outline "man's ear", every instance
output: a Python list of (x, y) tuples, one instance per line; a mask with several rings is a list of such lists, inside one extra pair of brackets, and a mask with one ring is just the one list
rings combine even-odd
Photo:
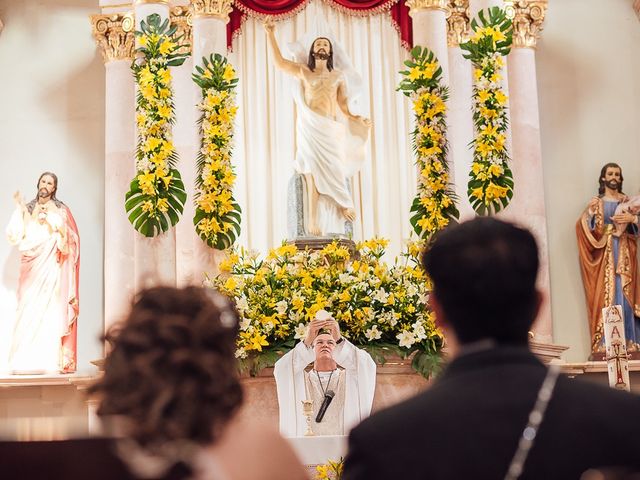
[(445, 314), (435, 292), (432, 291), (429, 296), (429, 305), (431, 309), (435, 316), (435, 322), (436, 326), (442, 330), (448, 328), (448, 322)]

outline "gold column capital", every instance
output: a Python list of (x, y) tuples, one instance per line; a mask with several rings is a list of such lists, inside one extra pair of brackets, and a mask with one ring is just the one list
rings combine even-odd
[(412, 18), (416, 12), (427, 10), (441, 10), (447, 12), (448, 10), (447, 5), (449, 0), (406, 0), (406, 4), (410, 9), (410, 15)]
[(189, 45), (186, 47), (184, 52), (180, 48), (180, 53), (187, 53), (191, 51), (192, 39), (193, 12), (189, 6), (175, 6), (170, 11), (170, 19), (172, 24), (177, 27), (177, 35), (183, 37)]
[(233, 0), (190, 0), (193, 10), (193, 15), (196, 17), (213, 17), (221, 19), (226, 23), (228, 23), (230, 19), (229, 15), (233, 9)]
[(449, 0), (448, 6), (447, 23), (447, 40), (449, 46), (457, 46), (469, 40), (471, 32), (470, 20), (469, 0)]
[(513, 25), (513, 48), (535, 48), (541, 31), (543, 30), (543, 24), (548, 4), (548, 0), (505, 0), (505, 10), (508, 17), (512, 19)]
[(135, 47), (135, 38), (134, 34), (135, 26), (135, 22), (133, 12), (128, 13), (102, 14), (91, 15), (92, 32), (97, 44), (100, 48), (105, 63), (115, 60), (133, 59)]
[(134, 4), (136, 5), (147, 4), (154, 4), (167, 5), (169, 4), (169, 0), (135, 0)]

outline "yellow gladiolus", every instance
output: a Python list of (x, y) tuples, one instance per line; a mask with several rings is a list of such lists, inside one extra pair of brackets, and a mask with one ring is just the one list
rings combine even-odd
[(235, 71), (231, 64), (227, 64), (223, 73), (223, 79), (228, 82), (234, 79), (235, 77)]
[(171, 53), (176, 47), (176, 44), (171, 41), (167, 39), (164, 39), (160, 45), (159, 48), (159, 52), (163, 55), (167, 55)]

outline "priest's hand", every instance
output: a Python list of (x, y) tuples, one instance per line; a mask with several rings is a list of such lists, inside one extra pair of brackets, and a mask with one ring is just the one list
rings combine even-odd
[(307, 335), (304, 342), (307, 347), (311, 347), (313, 341), (317, 336), (319, 332), (322, 328), (325, 328), (328, 321), (323, 319), (315, 319), (310, 322), (308, 329)]
[(333, 338), (338, 343), (341, 337), (341, 334), (339, 325), (337, 321), (333, 319), (331, 319), (326, 321), (324, 328), (329, 330), (330, 331)]

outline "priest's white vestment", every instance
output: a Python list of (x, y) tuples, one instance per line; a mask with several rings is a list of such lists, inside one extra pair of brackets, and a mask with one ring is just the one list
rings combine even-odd
[[(300, 341), (295, 347), (275, 363), (274, 374), (276, 380), (279, 409), (279, 422), (281, 435), (289, 437), (303, 436), (306, 429), (306, 420), (302, 412), (302, 401), (306, 400), (305, 381), (305, 368), (314, 361), (314, 350)], [(368, 353), (344, 339), (333, 351), (333, 357), (337, 364), (343, 368), (345, 377), (344, 427), (346, 433), (370, 414), (374, 396), (376, 375), (376, 364)]]

